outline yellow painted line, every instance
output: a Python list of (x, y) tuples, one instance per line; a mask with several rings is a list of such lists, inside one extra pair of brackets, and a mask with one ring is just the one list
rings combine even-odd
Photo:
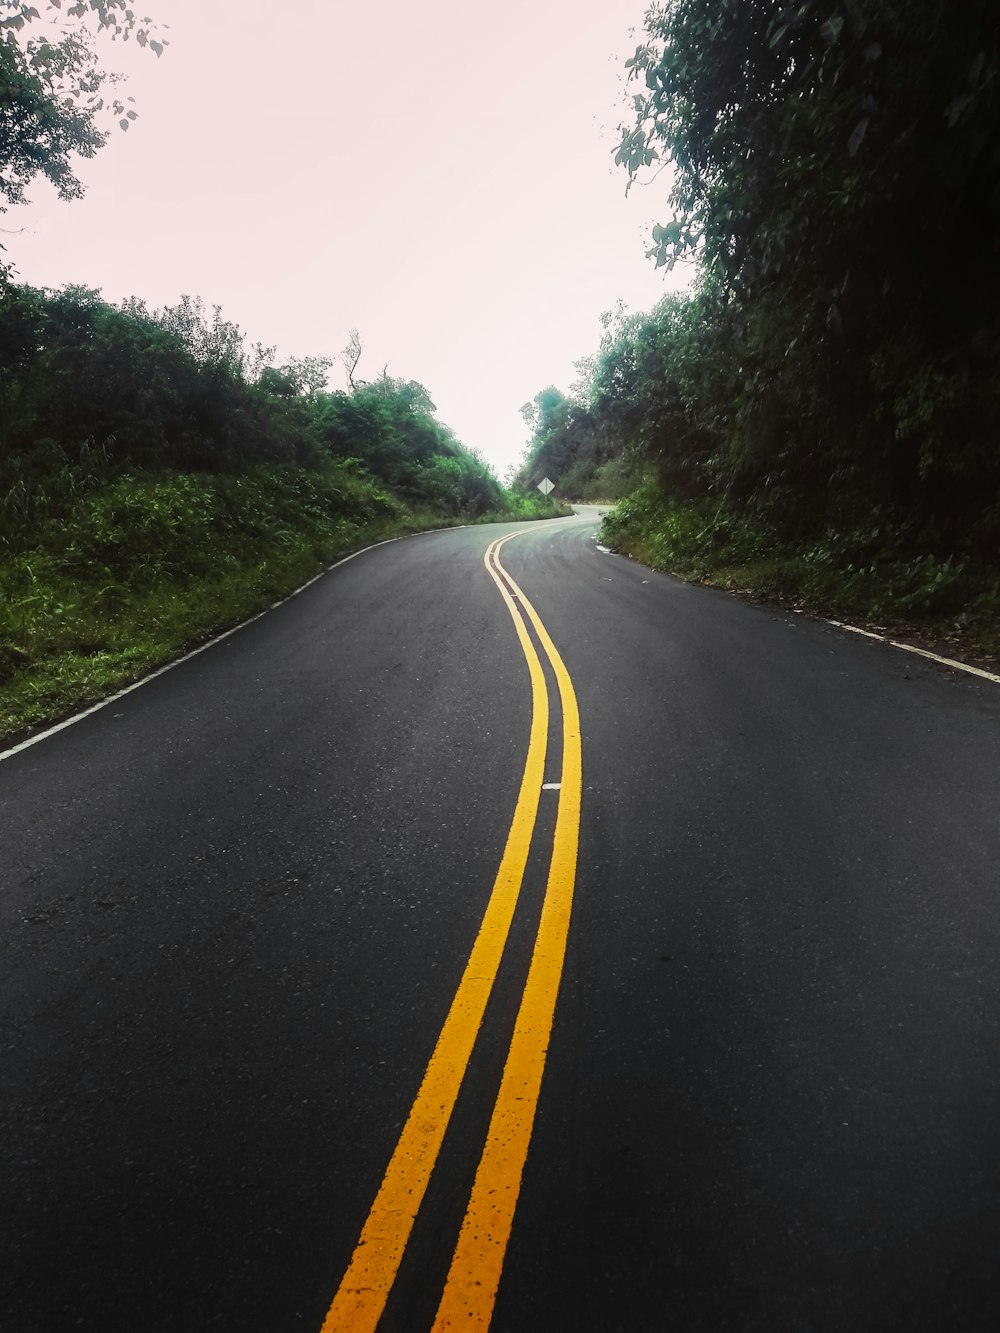
[(560, 793), (551, 862), (542, 914), (528, 975), (490, 1127), (433, 1330), (489, 1329), (530, 1141), (564, 961), (577, 863), (582, 783), (581, 737), (578, 707), (570, 676), (535, 610), (497, 559), (497, 563), (528, 615), (556, 675), (563, 714), (563, 755)]
[(521, 615), (510, 593), (489, 562), (494, 543), (483, 558), (509, 609), (529, 668), (533, 714), (521, 786), (503, 855), (477, 938), (418, 1092), (346, 1272), (322, 1326), (322, 1333), (373, 1333), (384, 1308), (441, 1145), (497, 973), (518, 898), (537, 815), (544, 772), (548, 725), (548, 697), (542, 667)]

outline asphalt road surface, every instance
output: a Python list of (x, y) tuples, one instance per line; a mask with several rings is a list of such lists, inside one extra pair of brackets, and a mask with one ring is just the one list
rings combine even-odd
[(182, 1333), (487, 1328), (518, 1333), (996, 1333), (1000, 1304), (1000, 687), (822, 624), (679, 583), (598, 549), (593, 515), (540, 524), (480, 527), (422, 535), (362, 552), (274, 611), (91, 716), (0, 762), (3, 1108), (0, 1138), (0, 1329), (5, 1333)]

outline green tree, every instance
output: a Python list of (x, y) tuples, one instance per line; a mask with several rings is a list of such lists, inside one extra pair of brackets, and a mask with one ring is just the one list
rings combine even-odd
[(83, 190), (73, 159), (93, 157), (109, 138), (105, 123), (115, 120), (125, 130), (138, 115), (131, 105), (133, 99), (119, 95), (120, 77), (102, 68), (95, 45), (95, 32), (122, 41), (133, 40), (160, 56), (166, 43), (155, 36), (150, 19), (138, 18), (127, 0), (84, 0), (62, 9), (62, 0), (43, 0), (44, 13), (22, 0), (4, 0), (0, 11), (0, 211), (24, 201), (26, 187), (38, 174), (49, 180), (64, 200), (81, 197)]
[(286, 377), (294, 387), (294, 392), (311, 399), (326, 389), (328, 375), (333, 363), (331, 358), (310, 356), (311, 357), (292, 358), (280, 368), (278, 373)]
[(921, 528), (944, 547), (976, 530), (983, 545), (1000, 536), (1000, 503), (985, 504), (1000, 478), (996, 385), (1000, 354), (1000, 14), (992, 0), (968, 0), (959, 16), (946, 0), (716, 0), (673, 0), (648, 11), (646, 41), (628, 63), (637, 84), (634, 122), (623, 134), (617, 157), (633, 178), (671, 163), (673, 219), (654, 229), (651, 253), (660, 265), (695, 256), (718, 285), (710, 307), (711, 361), (728, 367), (708, 469), (716, 486), (824, 521), (836, 494)]
[(633, 178), (659, 158), (672, 162), (674, 220), (654, 230), (654, 255), (661, 264), (701, 248), (708, 265), (722, 269), (729, 281), (748, 289), (757, 279), (855, 249), (868, 228), (874, 229), (884, 260), (892, 261), (891, 246), (902, 246), (906, 263), (917, 235), (925, 262), (932, 255), (924, 248), (935, 232), (947, 246), (969, 226), (978, 241), (987, 238), (983, 207), (994, 211), (1000, 198), (1000, 146), (996, 132), (1000, 62), (1000, 20), (992, 0), (968, 0), (958, 21), (950, 0), (804, 0), (791, 7), (773, 0), (675, 0), (648, 11), (648, 42), (637, 49), (627, 68), (646, 90), (635, 97), (636, 123), (624, 133), (617, 157)]

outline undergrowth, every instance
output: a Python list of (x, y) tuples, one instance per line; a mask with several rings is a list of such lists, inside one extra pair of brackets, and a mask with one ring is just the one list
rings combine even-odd
[(573, 515), (573, 511), (570, 505), (541, 494), (527, 494), (512, 491), (505, 493), (509, 505), (505, 510), (488, 513), (472, 521), (478, 523), (540, 520)]
[(262, 465), (237, 474), (164, 472), (121, 475), (100, 487), (62, 474), (31, 494), (22, 491), (6, 506), (0, 557), (0, 736), (11, 736), (107, 695), (201, 640), (261, 610), (343, 554), (386, 537), (460, 521), (404, 505), (348, 460), (305, 469), (292, 465)]
[(450, 515), (431, 504), (406, 503), (379, 484), (361, 464), (349, 459), (310, 465), (268, 464), (233, 472), (121, 471), (98, 450), (69, 464), (62, 449), (38, 450), (22, 463), (7, 459), (7, 491), (0, 505), (0, 738), (15, 736), (110, 694), (191, 646), (252, 615), (294, 589), (342, 555), (388, 537), (461, 523), (553, 518), (573, 512), (543, 496), (510, 496), (510, 507), (474, 518)]
[(772, 603), (845, 620), (889, 633), (908, 633), (924, 641), (961, 649), (980, 659), (1000, 660), (1000, 582), (995, 571), (971, 561), (907, 549), (907, 533), (885, 529), (875, 514), (849, 531), (829, 531), (794, 542), (777, 534), (760, 516), (703, 498), (687, 501), (671, 500), (649, 484), (619, 502), (604, 521), (602, 540), (612, 549), (625, 553), (654, 569)]

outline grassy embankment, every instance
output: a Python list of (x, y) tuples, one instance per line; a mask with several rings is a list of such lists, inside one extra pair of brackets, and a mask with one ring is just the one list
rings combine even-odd
[(996, 569), (971, 560), (942, 559), (931, 554), (910, 555), (880, 530), (830, 533), (822, 540), (797, 545), (770, 528), (758, 513), (727, 511), (709, 500), (669, 501), (648, 485), (621, 500), (605, 519), (602, 538), (607, 545), (653, 568), (687, 580), (721, 588), (747, 598), (843, 621), (995, 669), (1000, 661), (1000, 578)]
[(193, 297), (154, 313), (139, 300), (112, 307), (97, 292), (71, 287), (55, 293), (7, 284), (0, 294), (0, 738), (15, 735), (99, 699), (292, 591), (339, 557), (390, 536), (461, 523), (553, 516), (560, 510), (540, 496), (520, 497), (505, 491), (483, 460), (438, 421), (428, 391), (416, 381), (389, 378), (352, 382), (350, 393), (325, 388), (331, 360), (306, 357), (271, 366), (272, 349), (248, 345), (239, 328)]
[[(320, 466), (264, 465), (238, 473), (152, 473), (121, 476), (105, 485), (88, 479), (85, 467), (65, 471), (62, 497), (49, 496), (48, 514), (8, 539), (0, 554), (0, 738), (15, 735), (104, 697), (205, 639), (255, 614), (345, 554), (386, 538), (469, 521), (434, 507), (406, 505), (357, 465), (332, 460)], [(543, 500), (512, 497), (509, 508), (473, 520), (551, 517), (561, 511)]]

